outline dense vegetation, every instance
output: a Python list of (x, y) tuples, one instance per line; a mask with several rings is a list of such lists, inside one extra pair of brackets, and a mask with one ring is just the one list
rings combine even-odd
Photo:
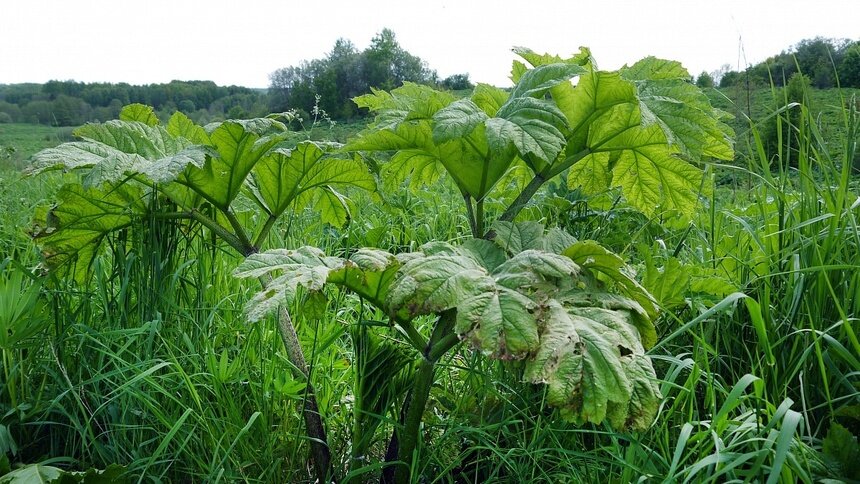
[(50, 81), (44, 84), (22, 84), (0, 85), (0, 123), (27, 123), (57, 126), (78, 126), (87, 122), (115, 119), (123, 106), (132, 103), (143, 103), (152, 106), (166, 117), (178, 109), (202, 123), (217, 119), (246, 117), (260, 115), (266, 112), (265, 96), (262, 92), (244, 87), (232, 86), (218, 86), (210, 81), (173, 81), (169, 83), (139, 86), (122, 83), (86, 83), (71, 81)]
[(78, 126), (87, 122), (99, 122), (117, 118), (123, 106), (133, 102), (153, 106), (160, 118), (166, 119), (177, 109), (199, 124), (230, 119), (250, 118), (263, 116), (270, 112), (295, 111), (304, 123), (323, 117), (340, 120), (365, 116), (350, 99), (370, 92), (371, 88), (390, 89), (409, 82), (431, 85), (451, 90), (460, 90), (472, 88), (468, 74), (456, 74), (440, 80), (435, 72), (423, 61), (400, 46), (391, 30), (385, 29), (371, 40), (371, 44), (360, 53), (349, 40), (339, 39), (325, 58), (306, 61), (299, 65), (279, 69), (270, 75), (271, 83), (268, 90), (234, 86), (218, 86), (210, 81), (174, 81), (164, 84), (138, 85), (49, 80), (46, 84), (24, 84), (0, 85), (0, 123), (24, 123), (57, 126)]
[(289, 115), (197, 126), (182, 112), (160, 121), (151, 108), (135, 104), (120, 111), (120, 119), (76, 129), (76, 141), (55, 147), (64, 133), (40, 133), (15, 153), (34, 156), (27, 178), (3, 165), (0, 236), (0, 344), (3, 372), (0, 394), (0, 473), (26, 463), (0, 482), (39, 475), (94, 482), (99, 478), (279, 482), (312, 481), (322, 475), (353, 482), (617, 481), (796, 482), (860, 478), (858, 459), (860, 256), (858, 183), (852, 167), (860, 137), (860, 114), (846, 91), (815, 91), (801, 79), (784, 91), (760, 91), (755, 103), (697, 90), (679, 64), (648, 58), (616, 72), (596, 71), (588, 51), (567, 59), (520, 50), (511, 92), (480, 84), (465, 98), (411, 83), (355, 99), (375, 115), (374, 123), (336, 144), (317, 139), (333, 131), (291, 132)]
[(742, 72), (732, 70), (727, 66), (713, 73), (702, 73), (697, 80), (703, 85), (716, 83), (723, 88), (744, 84), (752, 87), (785, 86), (791, 77), (797, 73), (807, 76), (814, 87), (824, 89), (838, 86), (860, 88), (860, 42), (847, 39), (829, 39), (817, 37), (813, 39), (806, 39), (779, 54), (747, 68)]
[(440, 81), (435, 71), (429, 68), (425, 62), (403, 49), (397, 41), (393, 31), (385, 29), (372, 38), (370, 45), (360, 53), (350, 40), (339, 39), (325, 58), (306, 61), (300, 65), (279, 69), (270, 75), (270, 108), (275, 112), (297, 109), (306, 115), (318, 106), (335, 119), (351, 118), (362, 114), (351, 98), (371, 92), (371, 88), (388, 90), (408, 82), (431, 85), (440, 84), (442, 88), (459, 90), (472, 88), (467, 74), (452, 75)]

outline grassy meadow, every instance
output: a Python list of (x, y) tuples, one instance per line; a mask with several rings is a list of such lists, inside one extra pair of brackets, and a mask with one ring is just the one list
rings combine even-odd
[[(553, 185), (541, 192), (517, 220), (533, 220), (562, 228), (579, 240), (596, 240), (620, 254), (663, 308), (656, 323), (659, 342), (650, 350), (663, 396), (655, 422), (643, 432), (618, 432), (607, 425), (567, 423), (547, 404), (546, 389), (524, 382), (521, 365), (487, 359), (462, 345), (442, 359), (423, 420), (423, 440), (413, 473), (415, 482), (819, 482), (860, 480), (860, 323), (860, 182), (854, 167), (860, 133), (858, 113), (846, 102), (856, 91), (813, 91), (811, 104), (776, 132), (797, 139), (787, 150), (762, 139), (774, 99), (769, 89), (751, 96), (750, 124), (745, 96), (733, 91), (709, 93), (716, 106), (735, 115), (737, 158), (733, 163), (705, 164), (706, 180), (714, 185), (694, 218), (686, 222), (651, 220), (622, 204)], [(45, 274), (37, 268), (41, 256), (26, 232), (36, 207), (50, 203), (61, 182), (74, 175), (50, 174), (24, 178), (20, 173), (30, 154), (71, 139), (69, 130), (9, 123), (0, 127), (0, 162), (0, 453), (0, 475), (25, 463), (77, 470), (110, 468), (130, 482), (313, 482), (301, 408), (307, 385), (292, 372), (273, 318), (249, 325), (242, 310), (257, 288), (231, 275), (241, 260), (230, 248), (181, 224), (154, 220), (147, 230), (122, 232), (106, 242), (106, 254), (95, 259), (92, 278), (82, 283)], [(367, 455), (350, 455), (353, 440), (362, 432), (352, 419), (357, 397), (368, 390), (356, 387), (354, 375), (367, 370), (356, 331), (372, 325), (388, 340), (394, 336), (380, 312), (368, 312), (357, 296), (333, 290), (323, 312), (300, 298), (292, 308), (298, 337), (306, 353), (320, 412), (325, 416), (334, 469), (345, 482), (375, 482), (396, 415), (381, 414), (382, 424), (367, 436)], [(457, 241), (470, 231), (458, 191), (442, 181), (430, 189), (351, 194), (354, 212), (345, 228), (333, 228), (308, 209), (278, 222), (267, 238), (267, 247), (315, 246), (332, 255), (367, 246), (401, 253), (433, 240)], [(308, 138), (344, 142), (364, 125), (356, 123), (296, 132), (292, 142)], [(488, 213), (493, 213), (498, 200), (487, 200)]]

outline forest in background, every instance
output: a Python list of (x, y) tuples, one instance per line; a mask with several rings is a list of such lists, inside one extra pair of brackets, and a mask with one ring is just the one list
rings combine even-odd
[[(86, 83), (69, 80), (53, 80), (43, 84), (33, 83), (0, 85), (0, 123), (21, 123), (57, 126), (74, 126), (117, 118), (123, 105), (138, 103), (153, 106), (162, 120), (178, 110), (199, 124), (229, 119), (240, 119), (293, 110), (306, 121), (323, 112), (332, 119), (344, 120), (367, 116), (351, 101), (354, 97), (371, 92), (371, 88), (390, 89), (409, 82), (450, 90), (465, 90), (474, 87), (467, 72), (442, 78), (424, 60), (401, 47), (393, 31), (385, 29), (373, 38), (367, 48), (360, 50), (349, 40), (340, 38), (324, 57), (279, 69), (270, 74), (268, 90), (236, 86), (219, 86), (211, 81), (173, 81), (161, 84), (133, 85), (126, 83)], [(860, 42), (847, 39), (817, 38), (803, 40), (782, 52), (744, 70), (732, 70), (729, 64), (710, 72), (703, 72), (693, 79), (699, 87), (748, 87), (752, 89), (771, 86), (784, 87), (795, 73), (802, 73), (810, 86), (821, 89), (839, 86), (860, 88)]]

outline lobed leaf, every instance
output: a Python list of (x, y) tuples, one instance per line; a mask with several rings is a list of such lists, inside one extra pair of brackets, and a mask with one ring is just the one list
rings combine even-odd
[(253, 168), (253, 179), (261, 202), (271, 216), (278, 217), (294, 203), (299, 207), (311, 207), (321, 213), (325, 221), (342, 227), (348, 213), (346, 199), (335, 190), (339, 188), (354, 187), (369, 190), (375, 189), (375, 180), (362, 162), (355, 158), (336, 158), (327, 156), (323, 148), (317, 144), (309, 141), (300, 143), (292, 150), (277, 149), (262, 158)]
[(438, 144), (467, 136), (479, 125), (488, 119), (488, 115), (476, 104), (471, 99), (462, 99), (452, 103), (435, 113), (432, 119), (434, 122), (432, 130), (433, 134), (433, 142)]
[(486, 270), (470, 258), (456, 255), (437, 254), (413, 259), (405, 263), (398, 274), (396, 283), (391, 288), (386, 300), (388, 311), (405, 319), (411, 319), (419, 315), (438, 313), (454, 308), (464, 300), (481, 293), (495, 289), (494, 281)]
[(128, 184), (87, 189), (77, 184), (70, 184), (62, 187), (57, 194), (58, 202), (51, 209), (37, 211), (32, 234), (41, 248), (45, 264), (51, 271), (62, 271), (71, 275), (75, 280), (82, 281), (89, 272), (98, 250), (107, 235), (131, 224), (134, 219), (146, 213), (147, 208), (143, 200), (143, 193), (139, 187)]
[(128, 121), (139, 122), (149, 126), (155, 126), (159, 124), (158, 118), (154, 111), (154, 108), (150, 106), (138, 103), (135, 103), (124, 106), (119, 113), (119, 119), (123, 121)]
[(521, 359), (526, 357), (539, 347), (538, 326), (532, 313), (536, 305), (533, 301), (515, 290), (502, 287), (494, 290), (479, 293), (462, 301), (457, 307), (457, 316), (455, 330), (460, 337), (467, 340), (487, 356), (500, 359)]
[[(210, 138), (217, 155), (207, 157), (203, 166), (198, 169), (186, 170), (177, 181), (193, 190), (217, 207), (224, 211), (228, 210), (230, 204), (240, 192), (247, 177), (256, 164), (289, 135), (282, 123), (269, 119), (263, 118), (254, 120), (226, 121), (216, 126), (211, 125), (207, 127), (211, 130)], [(271, 134), (265, 134), (271, 129), (277, 130)]]
[[(566, 308), (557, 302), (551, 300), (538, 316), (543, 328), (540, 334), (540, 347), (533, 357), (526, 362), (526, 378), (535, 383), (544, 383), (548, 385), (547, 399), (550, 404), (560, 408), (565, 417), (580, 423), (587, 422), (599, 423), (610, 416), (614, 426), (621, 429), (628, 428), (640, 430), (650, 424), (656, 411), (658, 400), (650, 397), (659, 395), (654, 384), (654, 374), (634, 327), (623, 313), (599, 308)], [(639, 360), (646, 362), (644, 368)]]

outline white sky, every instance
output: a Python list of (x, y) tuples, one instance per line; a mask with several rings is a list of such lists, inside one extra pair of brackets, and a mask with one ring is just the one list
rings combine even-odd
[(296, 1), (248, 0), (241, 2), (218, 0), (1, 0), (0, 5), (0, 83), (43, 82), (53, 79), (98, 82), (158, 83), (173, 80), (211, 80), (220, 85), (268, 86), (268, 75), (276, 69), (326, 55), (338, 37), (348, 38), (361, 50), (384, 26), (393, 29), (402, 47), (426, 61), (443, 77), (468, 71), (472, 81), (507, 86), (513, 46), (525, 46), (541, 52), (565, 55), (577, 51), (580, 45), (590, 46), (600, 68), (613, 69), (650, 55), (681, 61), (693, 75), (729, 64), (734, 68), (758, 62), (803, 39), (817, 36), (860, 39), (860, 0), (607, 0), (433, 1), (383, 0), (365, 1), (307, 0)]

